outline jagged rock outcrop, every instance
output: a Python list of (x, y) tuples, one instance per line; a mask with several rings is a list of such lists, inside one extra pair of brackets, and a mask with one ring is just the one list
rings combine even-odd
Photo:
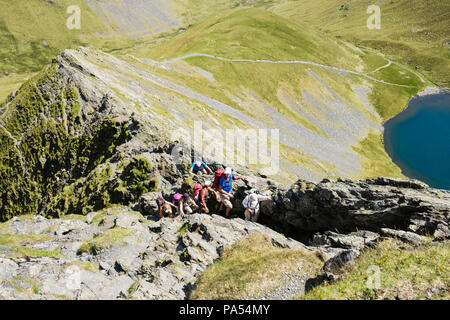
[[(274, 201), (262, 202), (260, 221), (264, 225), (217, 216), (197, 215), (154, 221), (157, 209), (155, 198), (161, 194), (168, 200), (175, 191), (189, 192), (196, 181), (211, 180), (211, 176), (190, 176), (186, 174), (192, 156), (176, 164), (171, 156), (176, 144), (168, 138), (168, 133), (183, 123), (182, 117), (172, 122), (166, 113), (158, 114), (156, 106), (147, 112), (141, 112), (146, 105), (119, 98), (121, 94), (137, 95), (142, 89), (121, 91), (121, 82), (125, 80), (137, 85), (122, 73), (138, 70), (126, 62), (91, 49), (81, 48), (63, 52), (45, 71), (23, 85), (19, 91), (11, 95), (2, 109), (0, 125), (0, 221), (10, 220), (0, 230), (7, 244), (0, 247), (0, 298), (29, 298), (112, 299), (129, 297), (139, 299), (181, 299), (187, 297), (197, 278), (205, 268), (219, 258), (224, 248), (253, 233), (263, 233), (270, 237), (274, 246), (319, 251), (326, 261), (321, 279), (336, 279), (342, 268), (353, 261), (367, 246), (374, 246), (381, 237), (394, 237), (413, 243), (450, 238), (450, 192), (431, 188), (417, 181), (384, 178), (356, 181), (340, 180), (336, 182), (325, 180), (319, 183), (299, 181), (290, 187), (284, 186), (244, 167), (236, 166), (235, 172), (247, 176), (247, 181), (236, 181), (233, 218), (243, 217), (242, 201), (252, 188), (273, 197)], [(104, 59), (115, 64), (116, 71), (107, 72), (95, 65)], [(160, 84), (165, 82), (146, 73), (144, 79)], [(213, 159), (208, 162), (214, 171), (223, 165)], [(173, 98), (187, 114), (193, 109)], [(217, 213), (217, 203), (211, 200), (212, 213)], [(167, 93), (155, 91), (155, 95), (167, 98)], [(279, 231), (301, 241), (284, 238)], [(145, 218), (132, 210), (138, 210), (150, 219)], [(137, 96), (136, 101), (148, 101)], [(110, 208), (119, 204), (126, 207)], [(31, 216), (17, 218), (18, 214)], [(68, 214), (81, 215), (64, 217)]]
[(120, 298), (147, 299), (182, 299), (186, 298), (201, 272), (209, 265), (219, 258), (225, 248), (239, 240), (256, 233), (261, 233), (270, 237), (272, 245), (277, 247), (315, 250), (261, 225), (239, 219), (230, 220), (219, 216), (195, 215), (172, 219), (165, 218), (156, 222), (145, 218), (138, 213), (123, 207), (90, 213), (86, 218), (82, 216), (59, 219), (49, 219), (39, 216), (31, 218), (13, 218), (2, 226), (2, 233), (8, 234), (8, 239), (16, 239), (20, 244), (20, 249), (14, 246), (19, 243), (13, 243), (0, 247), (0, 299), (116, 299)]
[[(156, 94), (158, 101), (151, 99), (151, 103), (143, 98), (148, 95), (142, 88), (138, 91), (142, 96), (136, 97), (136, 88), (119, 87), (128, 72), (140, 72), (137, 68), (124, 61), (93, 49), (81, 48), (62, 52), (46, 69), (22, 85), (18, 91), (11, 94), (5, 103), (0, 106), (2, 117), (0, 124), (0, 187), (2, 194), (0, 201), (0, 222), (19, 214), (43, 214), (56, 217), (69, 213), (85, 214), (115, 204), (127, 205), (136, 202), (143, 193), (165, 191), (183, 185), (191, 154), (182, 154), (179, 162), (174, 162), (172, 151), (180, 141), (172, 141), (171, 134), (183, 124), (184, 116), (170, 117), (167, 112), (158, 112), (157, 106), (163, 98), (177, 104), (178, 109), (185, 108), (184, 114), (191, 114), (193, 108), (180, 100), (173, 101), (165, 92), (156, 92), (149, 87), (148, 92)], [(108, 72), (99, 63), (115, 66), (116, 70)], [(193, 114), (191, 121), (202, 120), (201, 116)]]
[(0, 203), (0, 220), (5, 220), (17, 214), (32, 214), (43, 213), (55, 216), (67, 213), (85, 213), (103, 208), (110, 204), (126, 204), (135, 200), (144, 192), (167, 187), (181, 174), (166, 152), (171, 148), (166, 139), (160, 138), (160, 130), (153, 124), (150, 115), (136, 115), (137, 110), (125, 105), (104, 82), (96, 80), (94, 74), (80, 65), (69, 50), (57, 57), (47, 69), (28, 81), (15, 93), (10, 96), (3, 107), (0, 129), (0, 168), (2, 197)]
[(262, 203), (263, 222), (276, 229), (300, 219), (301, 224), (290, 224), (299, 239), (306, 234), (307, 245), (284, 236), (269, 227), (235, 218), (227, 219), (217, 215), (195, 215), (157, 220), (154, 203), (155, 193), (146, 193), (132, 207), (152, 214), (145, 217), (128, 207), (115, 207), (81, 216), (69, 216), (52, 220), (41, 216), (16, 217), (1, 226), (0, 233), (8, 240), (0, 248), (1, 281), (0, 298), (9, 299), (115, 299), (119, 298), (148, 299), (185, 299), (195, 286), (196, 280), (206, 267), (219, 258), (226, 247), (255, 233), (261, 233), (270, 237), (273, 246), (313, 251), (325, 261), (322, 270), (305, 281), (294, 281), (297, 287), (302, 282), (301, 291), (308, 290), (324, 281), (336, 281), (367, 247), (374, 247), (381, 238), (392, 237), (414, 244), (447, 238), (449, 192), (433, 189), (414, 181), (384, 179), (334, 183), (327, 181), (317, 184), (299, 182), (288, 190), (259, 178), (250, 176), (250, 182), (238, 182), (236, 205), (254, 185), (267, 186), (260, 191), (273, 194), (276, 201)]
[(382, 228), (398, 229), (422, 235), (427, 234), (439, 239), (450, 238), (449, 220), (450, 208), (450, 191), (433, 189), (418, 181), (395, 179), (380, 178), (378, 179), (364, 180), (357, 182), (340, 180), (336, 182), (325, 180), (318, 184), (301, 181), (295, 184), (288, 190), (277, 190), (274, 194), (276, 203), (266, 203), (263, 207), (261, 212), (271, 223), (290, 228), (299, 233), (309, 233), (322, 232), (330, 230), (346, 233), (361, 230), (381, 232)]

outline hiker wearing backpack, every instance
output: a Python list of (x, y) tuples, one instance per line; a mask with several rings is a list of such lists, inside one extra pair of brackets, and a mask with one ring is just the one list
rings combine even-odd
[(245, 220), (248, 221), (257, 222), (258, 218), (259, 218), (260, 208), (260, 202), (265, 201), (273, 201), (273, 197), (259, 195), (253, 192), (252, 192), (244, 199), (242, 203), (245, 209), (244, 216), (245, 214)]
[(174, 204), (177, 208), (177, 215), (179, 215), (182, 217), (186, 214), (192, 214), (193, 210), (191, 209), (191, 205), (197, 208), (198, 210), (198, 205), (194, 202), (190, 195), (186, 193), (183, 195), (179, 193), (176, 193), (173, 197), (173, 202)]
[(170, 202), (165, 200), (165, 199), (160, 196), (156, 199), (156, 202), (158, 206), (159, 216), (162, 219), (164, 217), (163, 212), (171, 218), (173, 217), (172, 212), (172, 208), (176, 208), (176, 206)]
[(189, 171), (189, 174), (193, 174), (191, 173), (197, 174), (200, 172), (206, 175), (206, 174), (210, 173), (211, 175), (213, 172), (208, 166), (205, 162), (201, 161), (195, 161), (192, 165)]
[(194, 187), (194, 200), (196, 201), (200, 208), (200, 213), (202, 213), (209, 214), (210, 212), (206, 202), (208, 198), (210, 192), (214, 195), (217, 201), (219, 201), (219, 198), (216, 192), (211, 187), (212, 183), (211, 181), (207, 181), (202, 185), (197, 183)]
[[(242, 176), (236, 177), (234, 175), (231, 168), (227, 167), (223, 172), (218, 181), (218, 187), (221, 205), (220, 210), (225, 206), (226, 208), (226, 217), (228, 217), (233, 207), (231, 200), (235, 197), (231, 193), (234, 180), (246, 180), (246, 178)], [(216, 172), (216, 179), (218, 174), (220, 172)]]

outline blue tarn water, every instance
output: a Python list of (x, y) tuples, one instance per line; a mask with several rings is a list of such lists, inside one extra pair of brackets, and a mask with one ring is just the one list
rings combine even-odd
[(393, 160), (402, 170), (405, 175), (412, 178), (421, 180), (433, 187), (437, 188), (450, 190), (450, 93), (445, 93), (413, 98), (410, 102), (408, 108), (385, 124), (385, 142), (386, 150)]

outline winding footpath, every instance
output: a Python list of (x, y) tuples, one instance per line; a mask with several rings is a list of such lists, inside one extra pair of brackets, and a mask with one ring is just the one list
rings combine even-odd
[[(161, 63), (166, 64), (194, 57), (205, 57), (222, 61), (229, 62), (240, 62), (261, 63), (284, 64), (301, 64), (315, 66), (325, 68), (329, 70), (341, 72), (355, 75), (364, 77), (372, 81), (382, 83), (388, 85), (410, 88), (414, 87), (412, 86), (404, 85), (400, 84), (392, 83), (382, 80), (377, 79), (369, 75), (390, 66), (393, 62), (387, 58), (388, 64), (384, 65), (369, 73), (363, 73), (338, 67), (330, 66), (315, 62), (311, 61), (299, 60), (278, 60), (256, 59), (258, 60), (250, 59), (233, 59), (225, 58), (213, 55), (201, 53), (194, 53), (183, 56), (166, 60)], [(422, 81), (424, 81), (421, 77), (416, 74)]]
[(383, 69), (387, 68), (392, 65), (393, 62), (391, 60), (387, 59), (388, 63), (387, 64), (380, 67), (368, 73), (368, 74), (372, 74), (377, 72)]

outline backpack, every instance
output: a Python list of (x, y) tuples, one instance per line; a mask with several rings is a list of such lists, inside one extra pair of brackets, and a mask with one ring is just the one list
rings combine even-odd
[(199, 197), (200, 193), (203, 188), (201, 184), (200, 183), (196, 183), (193, 188), (194, 193), (194, 197), (195, 201), (199, 202)]
[(219, 189), (219, 183), (220, 179), (224, 173), (225, 171), (224, 169), (220, 169), (215, 172), (214, 187), (214, 189)]
[(179, 202), (183, 196), (181, 194), (177, 193), (173, 196), (173, 203), (176, 205), (180, 204), (179, 203)]

